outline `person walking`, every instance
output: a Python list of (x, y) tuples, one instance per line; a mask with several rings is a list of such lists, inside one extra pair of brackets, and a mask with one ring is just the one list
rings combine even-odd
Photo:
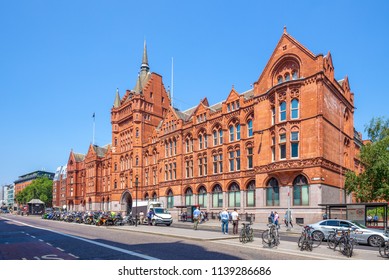
[(367, 218), (367, 222), (370, 227), (372, 222), (373, 216), (372, 218), (371, 214), (368, 214)]
[(238, 228), (239, 218), (240, 220), (239, 215), (236, 208), (234, 208), (234, 210), (231, 214), (232, 221), (233, 225), (233, 235), (238, 234)]
[(194, 229), (194, 230), (198, 230), (197, 229), (200, 219), (201, 211), (200, 213), (199, 207), (196, 207), (196, 208), (193, 213)]
[(274, 213), (274, 223), (278, 228), (279, 222), (279, 216), (276, 210)]
[(268, 223), (274, 223), (274, 213), (272, 210), (268, 218)]
[(222, 225), (222, 233), (224, 234), (228, 234), (228, 227), (229, 219), (229, 215), (227, 211), (227, 208), (225, 208), (220, 214), (220, 218)]
[(154, 213), (153, 209), (150, 209), (148, 213), (147, 214), (148, 223), (151, 227), (152, 223), (152, 218), (154, 215)]
[(284, 216), (284, 221), (287, 228), (289, 224), (292, 228), (293, 227), (292, 220), (292, 215), (290, 211), (289, 214), (289, 218), (288, 215), (288, 211), (287, 211)]

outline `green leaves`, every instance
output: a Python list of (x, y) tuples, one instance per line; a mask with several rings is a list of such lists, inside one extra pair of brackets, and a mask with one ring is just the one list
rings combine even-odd
[(16, 195), (16, 199), (19, 203), (24, 204), (28, 203), (31, 199), (38, 198), (45, 203), (46, 206), (50, 206), (52, 203), (52, 201), (53, 181), (49, 179), (46, 177), (40, 177), (36, 179), (29, 185), (24, 189)]
[(358, 201), (363, 202), (382, 200), (389, 201), (389, 121), (382, 117), (375, 119), (373, 118), (366, 130), (372, 142), (368, 143), (362, 147), (359, 155), (361, 163), (364, 167), (364, 171), (358, 175), (351, 171), (346, 174), (345, 186), (347, 193), (353, 192)]

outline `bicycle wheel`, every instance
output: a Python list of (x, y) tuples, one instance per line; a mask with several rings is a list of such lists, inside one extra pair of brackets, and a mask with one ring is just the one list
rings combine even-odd
[(263, 232), (262, 235), (262, 244), (266, 245), (270, 247), (271, 241), (270, 234), (269, 236), (269, 231), (267, 230)]
[(246, 240), (246, 236), (244, 228), (243, 230), (242, 228), (239, 236), (239, 241), (243, 243), (247, 242), (244, 240)]
[(301, 248), (302, 246), (302, 244), (304, 240), (304, 236), (302, 235), (301, 234), (300, 239), (299, 237), (297, 244), (298, 242), (298, 247)]
[(339, 244), (339, 248), (342, 254), (348, 257), (350, 257), (350, 253), (351, 247), (350, 249), (350, 244), (347, 240), (343, 239)]
[(330, 233), (327, 239), (327, 243), (329, 248), (332, 249), (334, 249), (336, 246), (336, 237), (335, 233)]
[(381, 256), (381, 257), (385, 258), (389, 258), (389, 245), (384, 245), (386, 246), (380, 246), (379, 248), (379, 252)]
[(310, 238), (312, 242), (312, 248), (316, 248), (320, 246), (322, 242), (323, 239), (321, 234), (315, 233), (313, 233)]
[(248, 234), (248, 241), (252, 242), (254, 238), (253, 230), (254, 229), (250, 228)]

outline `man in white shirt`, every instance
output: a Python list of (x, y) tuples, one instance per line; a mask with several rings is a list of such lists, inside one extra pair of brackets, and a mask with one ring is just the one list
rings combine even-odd
[(228, 234), (228, 229), (229, 215), (227, 211), (227, 208), (226, 208), (222, 211), (224, 212), (221, 212), (220, 216), (222, 224), (222, 230), (223, 234)]
[(234, 210), (231, 214), (232, 221), (233, 225), (233, 235), (238, 234), (238, 227), (239, 215), (236, 208), (234, 208)]

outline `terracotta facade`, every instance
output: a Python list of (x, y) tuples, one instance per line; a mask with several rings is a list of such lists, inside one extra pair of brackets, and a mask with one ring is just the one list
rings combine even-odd
[(317, 204), (343, 202), (351, 198), (346, 197), (343, 189), (346, 171), (360, 169), (356, 156), (361, 145), (360, 135), (354, 131), (354, 95), (351, 91), (347, 77), (339, 81), (335, 79), (331, 53), (315, 55), (289, 35), (285, 29), (265, 68), (250, 90), (240, 93), (232, 88), (226, 99), (211, 106), (205, 97), (196, 107), (181, 111), (171, 106), (170, 94), (165, 88), (161, 76), (149, 71), (147, 52), (145, 44), (140, 74), (133, 90), (128, 90), (121, 98), (117, 90), (111, 113), (112, 133), (112, 143), (104, 147), (91, 145), (86, 155), (70, 153), (67, 169), (66, 204), (69, 209), (80, 210), (107, 210), (129, 212), (135, 200), (157, 199), (162, 201), (176, 217), (180, 210), (175, 206), (197, 205), (209, 212), (219, 212), (223, 207), (238, 208), (239, 212), (253, 214), (257, 220), (266, 220), (270, 210), (277, 210), (282, 216), (289, 206), (294, 217), (303, 218), (308, 222), (321, 218), (322, 210)]

